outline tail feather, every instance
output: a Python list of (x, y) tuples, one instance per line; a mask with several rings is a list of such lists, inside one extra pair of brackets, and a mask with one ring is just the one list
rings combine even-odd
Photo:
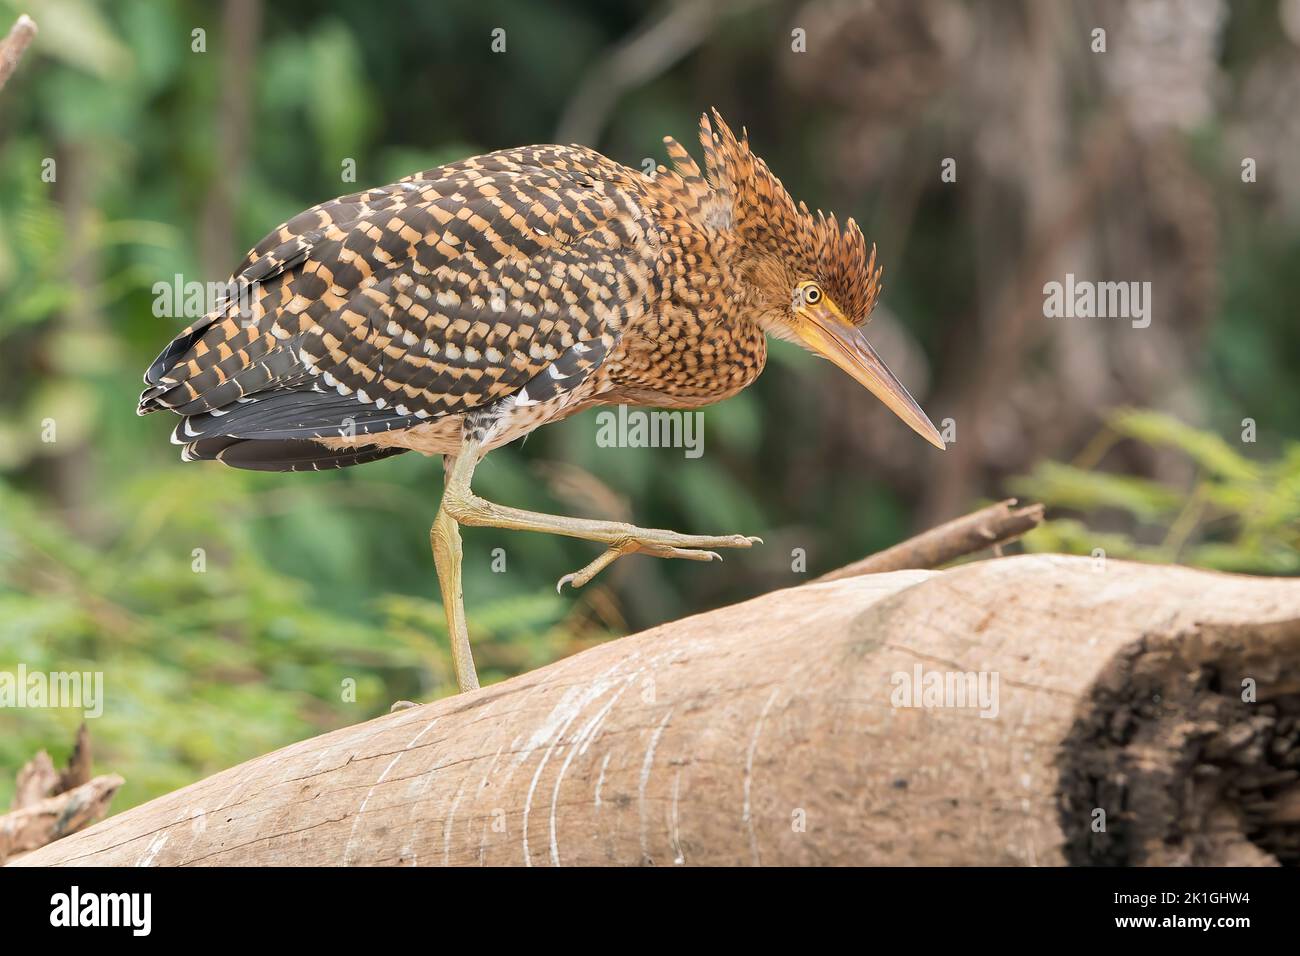
[(248, 470), (282, 472), (313, 471), (329, 470), (367, 463), (400, 454), (408, 449), (397, 447), (364, 446), (342, 449), (332, 449), (311, 440), (275, 440), (239, 439), (223, 436), (192, 442), (185, 446), (182, 457), (186, 460), (218, 460), (229, 466)]
[(386, 432), (394, 429), (411, 427), (422, 422), (415, 415), (400, 415), (396, 410), (360, 404), (351, 397), (320, 391), (305, 386), (256, 395), (255, 399), (237, 401), (221, 409), (189, 415), (178, 424), (173, 434), (173, 443), (184, 444), (224, 435), (235, 438), (265, 440), (346, 437)]

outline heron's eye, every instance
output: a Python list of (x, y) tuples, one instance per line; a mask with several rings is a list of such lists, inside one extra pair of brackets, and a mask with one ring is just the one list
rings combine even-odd
[(811, 284), (802, 289), (803, 301), (809, 304), (814, 304), (821, 300), (822, 294), (820, 289), (815, 284)]

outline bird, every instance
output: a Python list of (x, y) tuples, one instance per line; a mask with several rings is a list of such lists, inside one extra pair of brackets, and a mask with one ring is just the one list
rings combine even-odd
[(747, 130), (737, 137), (715, 109), (701, 115), (698, 128), (704, 167), (671, 136), (663, 139), (672, 168), (632, 169), (582, 145), (537, 145), (499, 150), (412, 174), (393, 184), (344, 195), (309, 208), (272, 231), (237, 265), (217, 306), (173, 338), (146, 370), (137, 414), (166, 410), (182, 417), (171, 435), (184, 461), (213, 460), (244, 470), (297, 471), (349, 467), (412, 451), (443, 459), (444, 489), (430, 533), (458, 688), (463, 692), (479, 687), (464, 611), (460, 528), (484, 526), (575, 537), (604, 546), (597, 558), (558, 583), (580, 588), (617, 559), (633, 553), (700, 561), (721, 560), (716, 548), (748, 548), (762, 541), (756, 536), (687, 534), (611, 521), (542, 514), (486, 501), (470, 488), (483, 455), (544, 425), (595, 407), (619, 404), (693, 410), (733, 396), (756, 380), (766, 363), (768, 337), (792, 341), (840, 367), (936, 449), (946, 447), (935, 426), (867, 340), (864, 330), (882, 288), (882, 269), (857, 224), (798, 204), (750, 145)]

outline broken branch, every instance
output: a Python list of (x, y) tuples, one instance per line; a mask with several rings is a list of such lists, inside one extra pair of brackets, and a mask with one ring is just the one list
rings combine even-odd
[(961, 557), (1015, 540), (1042, 522), (1045, 508), (1040, 504), (1015, 509), (1016, 499), (1008, 499), (939, 526), (882, 551), (823, 575), (815, 581), (825, 582), (867, 574), (910, 569), (933, 569)]
[(0, 864), (13, 857), (41, 848), (79, 830), (104, 817), (115, 793), (124, 782), (123, 777), (113, 774), (95, 778), (69, 791), (46, 798), (32, 805), (0, 817)]

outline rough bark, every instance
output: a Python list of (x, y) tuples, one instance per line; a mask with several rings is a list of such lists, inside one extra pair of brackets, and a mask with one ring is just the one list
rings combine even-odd
[[(1294, 809), (1300, 742), (1300, 582), (1078, 558), (1019, 556), (935, 571), (902, 571), (806, 585), (679, 621), (597, 647), (510, 681), (329, 733), (222, 772), (24, 857), (18, 865), (842, 864), (1294, 863), (1300, 855)], [(997, 674), (996, 716), (969, 706), (899, 707), (903, 677), (928, 674)]]

